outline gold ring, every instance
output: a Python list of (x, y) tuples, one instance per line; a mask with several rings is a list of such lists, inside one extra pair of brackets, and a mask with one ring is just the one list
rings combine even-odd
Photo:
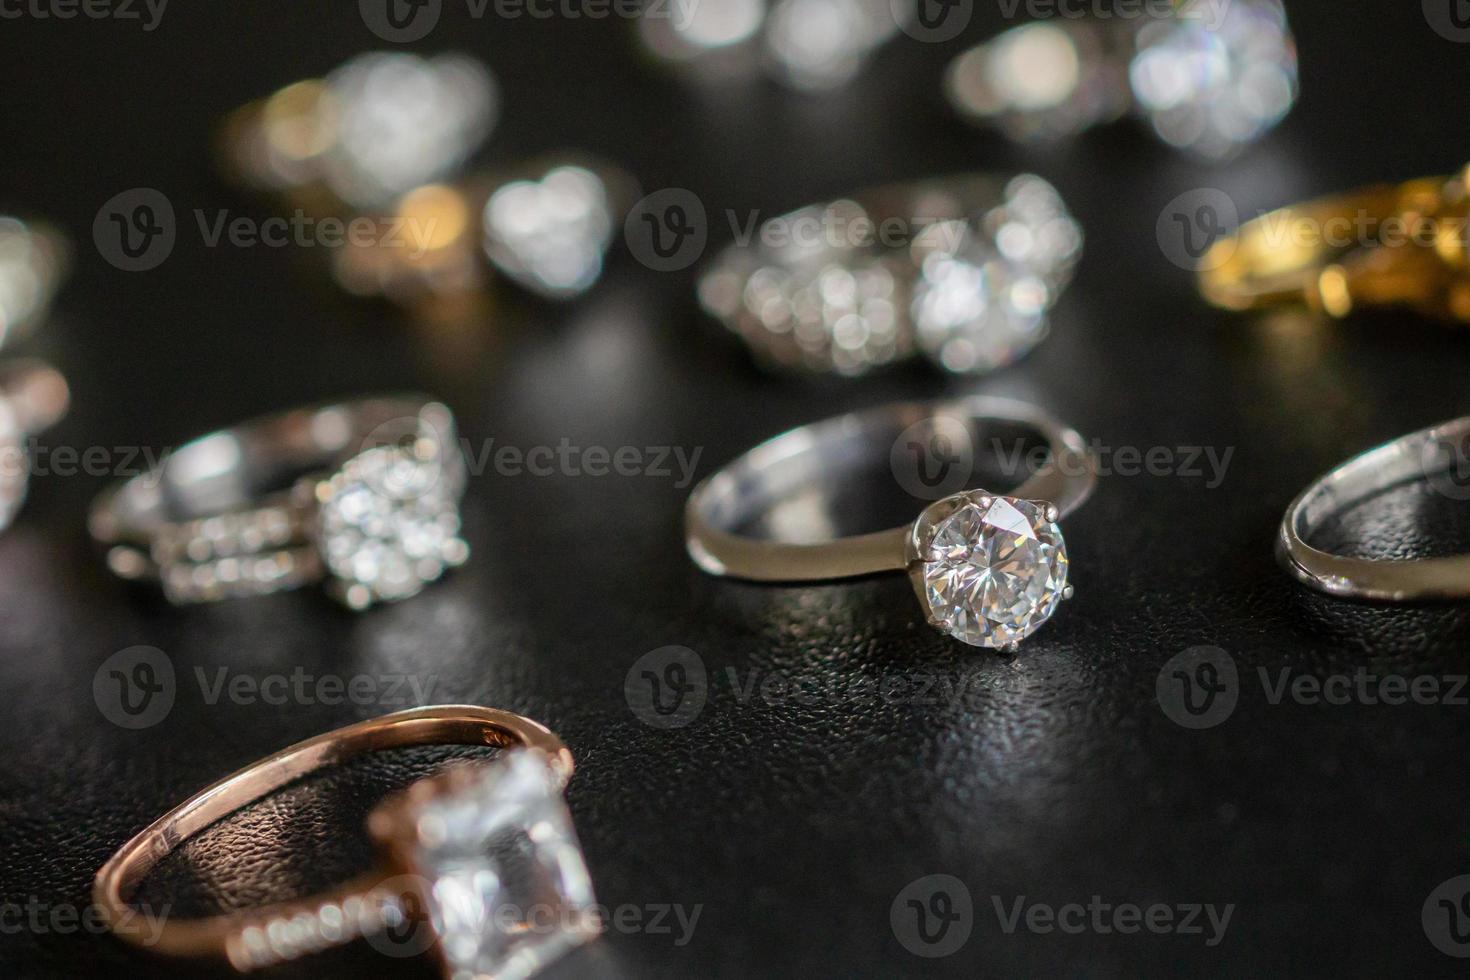
[[(498, 972), (506, 961), (541, 963), (596, 936), (600, 929), (590, 882), (561, 792), (574, 769), (571, 754), (559, 738), (542, 725), (510, 712), (475, 706), (455, 705), (417, 708), (350, 725), (290, 746), (195, 793), (124, 844), (96, 874), (92, 896), (110, 930), (128, 943), (170, 956), (224, 956), (240, 973), (266, 967), (404, 926), (412, 917), (426, 948), (435, 948), (448, 976)], [(456, 744), (513, 748), (490, 763), (458, 766), (418, 782), (374, 808), (367, 825), (381, 858), (372, 870), (318, 895), (208, 918), (152, 921), (146, 931), (133, 927), (139, 913), (130, 898), (150, 871), (184, 841), (232, 813), (313, 772), (367, 752), (411, 746)], [(537, 880), (524, 883), (531, 901), (521, 904), (496, 858), (505, 845), (530, 853)], [(531, 903), (551, 902), (559, 929), (530, 928), (548, 911)], [(466, 891), (468, 879), (497, 882), (496, 888)], [(466, 914), (465, 901), (482, 903), (476, 914)]]
[(1296, 305), (1340, 319), (1361, 308), (1406, 306), (1433, 318), (1470, 322), (1470, 267), (1467, 263), (1466, 230), (1470, 212), (1469, 168), (1453, 176), (1424, 178), (1397, 185), (1378, 185), (1273, 211), (1245, 223), (1237, 232), (1216, 242), (1205, 255), (1198, 273), (1199, 289), (1207, 301), (1220, 308), (1241, 311)]

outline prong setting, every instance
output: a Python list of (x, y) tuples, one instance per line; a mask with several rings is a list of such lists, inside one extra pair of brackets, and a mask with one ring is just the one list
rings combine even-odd
[(930, 506), (917, 518), (910, 536), (909, 575), (930, 624), (944, 633), (969, 645), (1010, 651), (1045, 622), (1064, 599), (1071, 597), (1065, 543), (1055, 518), (1061, 515), (1056, 505), (975, 491), (946, 498)]

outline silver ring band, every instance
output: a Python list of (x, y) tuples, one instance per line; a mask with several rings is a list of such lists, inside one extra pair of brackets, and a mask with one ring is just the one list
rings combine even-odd
[[(827, 581), (891, 571), (909, 571), (932, 624), (976, 646), (1010, 646), (1049, 617), (1057, 599), (1068, 597), (1065, 549), (1054, 523), (1084, 503), (1096, 484), (1096, 463), (1080, 435), (1034, 406), (1006, 399), (978, 396), (937, 403), (897, 403), (796, 428), (754, 448), (702, 482), (691, 494), (686, 509), (686, 546), (691, 559), (708, 574), (765, 582)], [(816, 540), (829, 522), (819, 513), (789, 535), (800, 540), (763, 539), (741, 534), (739, 529), (782, 501), (889, 455), (896, 441), (917, 426), (937, 428), (943, 421), (968, 431), (994, 423), (1013, 423), (1039, 434), (1046, 443), (1046, 460), (1006, 497), (982, 489), (951, 494), (928, 505), (914, 523), (867, 534)], [(975, 572), (993, 582), (1010, 575), (999, 587), (1034, 591), (1009, 605), (1036, 607), (1019, 623), (975, 630), (945, 612), (947, 586), (938, 581), (942, 573), (965, 577)], [(1002, 558), (964, 558), (958, 566), (937, 555), (935, 541), (946, 533), (947, 520), (961, 512), (977, 547), (988, 547), (999, 519), (1025, 540), (1025, 557), (1015, 548)], [(1029, 585), (1018, 581), (1036, 570), (1018, 564), (1033, 559), (1047, 565), (1054, 591), (1038, 577)]]
[(464, 462), (449, 409), (422, 396), (385, 397), (307, 408), (270, 416), (204, 436), (171, 453), (156, 467), (102, 493), (93, 504), (89, 524), (93, 538), (106, 548), (109, 568), (123, 579), (158, 581), (169, 601), (180, 604), (273, 593), (328, 578), (332, 594), (354, 608), (413, 595), (468, 555), (459, 533), (458, 501), (464, 488)]
[(1278, 535), (1277, 556), (1287, 571), (1307, 586), (1338, 597), (1397, 602), (1427, 599), (1454, 599), (1470, 597), (1470, 555), (1417, 559), (1378, 560), (1343, 556), (1318, 549), (1306, 542), (1328, 521), (1353, 506), (1397, 486), (1417, 480), (1434, 480), (1461, 461), (1470, 435), (1470, 417), (1463, 417), (1412, 433), (1351, 458), (1308, 486), (1287, 508)]

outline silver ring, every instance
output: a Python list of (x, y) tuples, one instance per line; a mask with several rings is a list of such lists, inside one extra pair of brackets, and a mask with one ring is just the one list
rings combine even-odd
[(978, 375), (1013, 362), (1036, 346), (1047, 334), (1047, 313), (1071, 278), (1083, 236), (1054, 188), (1036, 175), (1023, 175), (1007, 180), (981, 175), (965, 175), (874, 189), (850, 198), (804, 208), (763, 223), (752, 241), (725, 249), (701, 278), (698, 289), (703, 308), (746, 342), (758, 358), (774, 367), (857, 375), (921, 352), (945, 371)]
[[(1417, 480), (1437, 481), (1450, 471), (1464, 465), (1466, 445), (1470, 445), (1470, 417), (1463, 417), (1412, 433), (1351, 458), (1308, 486), (1287, 508), (1278, 534), (1277, 555), (1286, 570), (1305, 585), (1337, 597), (1394, 602), (1470, 597), (1470, 555), (1417, 559), (1367, 559), (1346, 557), (1315, 548), (1306, 541), (1329, 520), (1353, 506), (1397, 486)], [(1454, 484), (1455, 496), (1470, 496), (1470, 488)]]
[(108, 568), (126, 580), (157, 580), (170, 603), (183, 604), (273, 593), (326, 579), (329, 593), (354, 609), (409, 597), (467, 558), (468, 546), (459, 535), (459, 502), (465, 483), (465, 464), (449, 409), (420, 395), (373, 398), (276, 414), (202, 437), (167, 455), (160, 465), (101, 494), (93, 504), (89, 525), (93, 538), (106, 548)]
[[(1096, 462), (1080, 435), (1029, 403), (977, 395), (943, 403), (897, 403), (796, 428), (754, 448), (695, 487), (686, 507), (686, 546), (691, 559), (708, 574), (765, 582), (827, 581), (893, 571), (907, 571), (931, 626), (972, 646), (1012, 649), (1050, 618), (1061, 601), (1072, 596), (1066, 547), (1057, 521), (1085, 502), (1096, 484)], [(976, 433), (1007, 422), (1042, 436), (1046, 457), (1009, 496), (977, 488), (948, 494), (928, 504), (911, 524), (848, 537), (830, 537), (836, 502), (821, 487), (881, 460), (909, 435), (930, 446), (944, 432)], [(766, 538), (747, 535), (744, 528), (794, 504)], [(960, 475), (967, 483), (974, 470)]]

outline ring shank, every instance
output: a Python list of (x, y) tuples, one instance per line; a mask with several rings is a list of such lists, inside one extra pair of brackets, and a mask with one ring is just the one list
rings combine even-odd
[(1323, 551), (1308, 544), (1308, 539), (1331, 519), (1355, 505), (1402, 484), (1434, 477), (1454, 465), (1470, 437), (1470, 415), (1415, 432), (1353, 457), (1306, 488), (1287, 508), (1278, 536), (1278, 555), (1288, 572), (1307, 585), (1334, 596), (1384, 601), (1403, 601), (1470, 597), (1470, 555), (1420, 559), (1381, 560), (1352, 558)]
[(737, 533), (739, 525), (795, 491), (888, 454), (894, 442), (910, 425), (950, 416), (963, 423), (1012, 422), (1037, 430), (1048, 444), (1049, 460), (1009, 495), (1049, 501), (1065, 514), (1073, 510), (1089, 496), (1095, 483), (1095, 465), (1080, 435), (1028, 403), (979, 395), (948, 402), (897, 403), (874, 410), (850, 414), (797, 428), (757, 446), (700, 484), (690, 496), (686, 509), (686, 546), (691, 557), (706, 573), (755, 581), (786, 582), (841, 579), (906, 568), (909, 525), (871, 533), (814, 542), (759, 539)]
[(153, 937), (120, 927), (134, 914), (128, 897), (157, 864), (187, 839), (242, 808), (311, 773), (368, 752), (412, 746), (455, 745), (525, 746), (546, 753), (564, 781), (574, 768), (570, 752), (554, 733), (532, 720), (504, 711), (465, 704), (413, 709), (358, 723), (297, 743), (243, 769), (194, 794), (124, 844), (98, 872), (93, 885), (93, 900), (110, 929), (125, 941), (173, 956), (205, 956), (223, 954), (240, 970), (260, 964), (243, 940), (250, 930), (270, 932), (274, 925), (319, 920), (329, 911), (344, 930), (325, 945), (338, 945), (355, 939), (364, 930), (351, 928), (361, 917), (342, 913), (356, 907), (360, 913), (371, 911), (372, 893), (387, 874), (377, 869), (320, 895), (212, 918), (160, 922)]

